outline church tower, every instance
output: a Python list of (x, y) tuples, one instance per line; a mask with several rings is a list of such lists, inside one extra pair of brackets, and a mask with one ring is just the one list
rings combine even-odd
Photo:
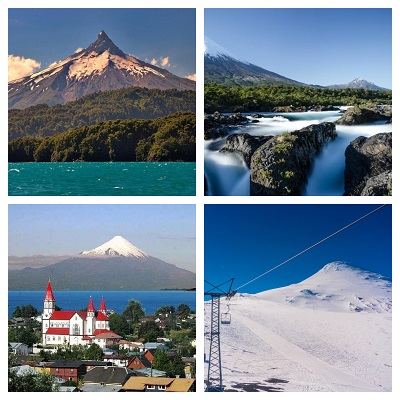
[(106, 315), (106, 306), (104, 298), (102, 296), (102, 298), (99, 310), (101, 312), (105, 315)]
[(93, 334), (95, 327), (95, 309), (92, 298), (90, 295), (89, 304), (87, 308), (86, 326), (86, 330), (85, 334), (88, 335), (93, 335)]
[(44, 303), (42, 315), (42, 325), (43, 343), (45, 343), (44, 336), (46, 332), (49, 327), (49, 322), (50, 318), (55, 310), (55, 298), (52, 290), (52, 286), (49, 277), (49, 280), (47, 286), (46, 293), (44, 299)]

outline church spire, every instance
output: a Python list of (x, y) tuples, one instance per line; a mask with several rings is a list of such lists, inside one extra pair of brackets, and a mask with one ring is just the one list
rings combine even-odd
[(102, 298), (99, 310), (101, 312), (104, 314), (105, 314), (107, 309), (106, 310), (106, 306), (104, 298), (102, 296)]
[(95, 312), (95, 310), (93, 302), (91, 295), (90, 297), (89, 304), (87, 310), (87, 312)]
[(51, 282), (49, 277), (45, 296), (44, 301), (50, 301), (54, 302), (55, 300), (54, 294), (53, 294)]

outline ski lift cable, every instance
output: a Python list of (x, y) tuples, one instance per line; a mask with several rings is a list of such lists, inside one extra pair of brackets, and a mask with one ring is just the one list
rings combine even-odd
[(274, 267), (253, 279), (235, 289), (236, 291), (244, 287), (276, 269), (301, 255), (306, 252), (336, 235), (364, 219), (386, 206), (386, 204), (380, 206), (376, 209), (359, 218), (351, 223), (342, 228), (321, 240), (304, 250), (300, 252), (283, 262)]

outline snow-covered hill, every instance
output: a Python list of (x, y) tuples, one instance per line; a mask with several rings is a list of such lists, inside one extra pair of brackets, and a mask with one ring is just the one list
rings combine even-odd
[(105, 256), (118, 256), (129, 257), (144, 258), (142, 259), (148, 258), (148, 255), (141, 250), (136, 247), (127, 240), (121, 236), (114, 236), (111, 240), (91, 250), (81, 252), (82, 255)]
[(257, 298), (295, 306), (329, 311), (360, 312), (385, 312), (390, 311), (392, 306), (391, 297), (392, 285), (391, 281), (378, 274), (355, 267), (343, 262), (333, 262), (325, 266), (315, 274), (302, 282), (282, 288), (271, 290), (257, 294)]
[[(232, 324), (221, 324), (221, 346), (223, 383), (226, 391), (274, 391), (297, 392), (301, 391), (324, 392), (338, 391), (345, 392), (361, 392), (392, 391), (392, 344), (391, 281), (371, 272), (340, 262), (335, 262), (327, 265), (315, 274), (301, 283), (252, 295), (239, 293), (229, 301), (221, 298), (221, 313), (230, 310)], [(206, 378), (207, 374), (210, 331), (210, 302), (206, 302), (205, 328)]]

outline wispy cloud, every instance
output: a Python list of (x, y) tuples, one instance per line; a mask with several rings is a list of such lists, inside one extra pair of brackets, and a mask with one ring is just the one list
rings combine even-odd
[(161, 66), (165, 67), (169, 67), (170, 65), (169, 61), (169, 57), (167, 57), (161, 58), (163, 57), (160, 58)]
[(196, 73), (192, 74), (190, 74), (185, 76), (185, 78), (195, 81), (196, 81)]
[(8, 80), (9, 82), (13, 80), (21, 78), (29, 75), (33, 73), (36, 69), (40, 67), (40, 62), (29, 58), (25, 58), (20, 56), (8, 55)]
[(167, 56), (165, 57), (153, 58), (150, 62), (152, 65), (166, 68), (171, 66), (169, 56)]

